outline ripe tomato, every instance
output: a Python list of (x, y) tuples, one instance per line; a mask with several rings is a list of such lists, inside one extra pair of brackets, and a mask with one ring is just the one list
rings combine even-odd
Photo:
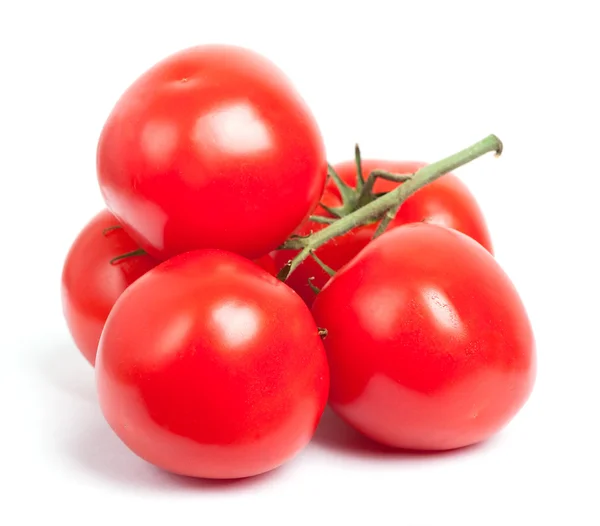
[(407, 449), (440, 450), (462, 447), (484, 440), (507, 424), (526, 401), (533, 387), (535, 375), (535, 343), (527, 313), (512, 283), (488, 251), (462, 233), (442, 227), (420, 223), (393, 229), (371, 243), (326, 285), (315, 301), (312, 311), (319, 326), (329, 330), (325, 343), (331, 371), (330, 404), (337, 413), (360, 432), (386, 445)]
[(283, 73), (263, 57), (245, 49), (228, 46), (200, 46), (181, 51), (161, 61), (140, 77), (120, 98), (105, 124), (98, 144), (97, 161), (99, 183), (106, 203), (141, 247), (157, 258), (164, 259), (189, 250), (201, 248), (227, 249), (253, 259), (263, 256), (280, 245), (313, 210), (323, 190), (326, 174), (326, 158), (323, 140), (315, 120), (306, 104)]
[(118, 225), (118, 221), (107, 209), (99, 213), (85, 226), (72, 245), (64, 263), (62, 275), (62, 305), (67, 324), (75, 343), (87, 360), (94, 366), (99, 339), (107, 317), (116, 300), (130, 284), (159, 263), (149, 255), (139, 255), (122, 259), (111, 265), (110, 260), (139, 248), (123, 229), (114, 229), (104, 233), (105, 229)]
[[(493, 253), (491, 239), (482, 213), (477, 202), (464, 183), (453, 174), (447, 174), (413, 194), (402, 206), (387, 229), (391, 229), (408, 223), (425, 222), (455, 229), (468, 235), (484, 246), (489, 252)], [(379, 222), (374, 222), (354, 229), (342, 236), (333, 239), (315, 251), (316, 255), (331, 268), (336, 271), (340, 269), (362, 250), (371, 241)], [(312, 284), (320, 289), (329, 281), (330, 276), (311, 257), (302, 263), (286, 281), (310, 307), (317, 295), (307, 281), (312, 278)], [(399, 174), (410, 174), (425, 166), (425, 163), (406, 161), (397, 162), (374, 160), (364, 160), (362, 164), (364, 177), (377, 168)], [(335, 166), (336, 171), (342, 180), (354, 187), (356, 183), (356, 163), (348, 161)], [(334, 182), (330, 179), (321, 200), (327, 207), (337, 207), (341, 205), (341, 196)], [(277, 269), (281, 269), (298, 251), (285, 250), (271, 253)], [(305, 235), (320, 230), (328, 225), (308, 220), (297, 230), (296, 234)], [(398, 183), (379, 179), (374, 186), (374, 192), (388, 192), (397, 187)], [(320, 215), (329, 215), (319, 207), (314, 213)]]
[(258, 265), (265, 270), (271, 274), (271, 275), (276, 276), (278, 272), (273, 258), (268, 254), (254, 261)]
[(119, 299), (111, 312), (101, 339), (96, 368), (98, 394), (102, 410), (109, 424), (126, 445), (139, 456), (164, 469), (178, 474), (209, 478), (234, 478), (250, 476), (271, 470), (292, 457), (310, 441), (326, 403), (329, 383), (328, 366), (322, 342), (310, 311), (289, 287), (253, 263), (237, 255), (217, 250), (202, 250), (182, 254), (163, 263), (134, 283)]

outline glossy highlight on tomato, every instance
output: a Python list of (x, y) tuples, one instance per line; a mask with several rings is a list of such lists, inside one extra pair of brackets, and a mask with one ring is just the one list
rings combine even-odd
[(297, 454), (311, 439), (326, 404), (329, 384), (328, 364), (318, 329), (307, 307), (290, 288), (254, 263), (234, 254), (218, 250), (200, 250), (186, 253), (164, 262), (137, 281), (119, 298), (109, 317), (101, 339), (96, 368), (97, 388), (101, 408), (112, 429), (133, 452), (159, 467), (178, 474), (207, 478), (239, 478), (258, 474), (274, 469)]
[(316, 205), (324, 187), (327, 167), (323, 140), (313, 114), (286, 76), (272, 63), (254, 52), (234, 46), (208, 45), (189, 48), (167, 57), (138, 78), (124, 93), (109, 116), (99, 140), (97, 155), (98, 181), (107, 205), (143, 249), (161, 260), (192, 249), (219, 248), (235, 252), (251, 259), (262, 257), (281, 244), (305, 220)]
[(87, 360), (94, 366), (100, 336), (109, 313), (117, 299), (129, 285), (160, 262), (146, 254), (124, 258), (111, 264), (112, 259), (137, 250), (138, 246), (122, 228), (112, 228), (119, 225), (117, 219), (107, 210), (102, 210), (82, 230), (70, 248), (63, 266), (61, 286), (63, 311), (69, 330), (76, 345)]
[(318, 325), (329, 331), (325, 343), (331, 371), (330, 405), (343, 419), (368, 437), (392, 447), (425, 450), (443, 450), (466, 446), (486, 439), (504, 427), (524, 405), (532, 390), (536, 372), (535, 341), (525, 308), (511, 281), (488, 251), (467, 236), (454, 230), (422, 223), (394, 228), (371, 243), (327, 284), (314, 302), (312, 311)]

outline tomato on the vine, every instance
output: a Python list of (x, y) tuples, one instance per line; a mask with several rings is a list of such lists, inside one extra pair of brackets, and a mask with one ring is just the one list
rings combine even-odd
[(362, 433), (386, 445), (407, 449), (440, 450), (462, 447), (484, 440), (507, 424), (527, 400), (534, 384), (536, 365), (534, 336), (524, 305), (510, 280), (489, 252), (464, 234), (440, 226), (418, 223), (393, 229), (369, 244), (324, 287), (314, 303), (312, 311), (318, 325), (329, 332), (325, 342), (331, 373), (330, 405), (345, 420)]
[(277, 247), (305, 220), (316, 205), (324, 187), (327, 167), (323, 140), (316, 122), (308, 107), (284, 74), (268, 60), (253, 52), (238, 47), (213, 45), (190, 48), (167, 57), (138, 78), (120, 98), (106, 122), (98, 144), (97, 161), (99, 183), (106, 203), (141, 247), (157, 258), (164, 259), (186, 251), (202, 248), (226, 249), (253, 259), (261, 257)]
[[(403, 203), (388, 229), (411, 223), (423, 222), (440, 225), (460, 231), (477, 241), (491, 253), (493, 253), (490, 235), (482, 212), (477, 202), (465, 184), (453, 174), (447, 174), (422, 188)], [(369, 224), (356, 228), (344, 235), (336, 238), (315, 250), (315, 254), (328, 266), (335, 271), (339, 270), (363, 249), (372, 239), (379, 222), (375, 221)], [(317, 296), (315, 290), (309, 283), (309, 279), (314, 287), (321, 289), (331, 277), (310, 257), (302, 263), (286, 282), (299, 293), (309, 307)], [(425, 166), (425, 163), (409, 161), (362, 160), (361, 166), (365, 179), (375, 168), (398, 174), (410, 174)], [(357, 180), (356, 164), (353, 160), (335, 165), (334, 170), (345, 183), (355, 188)], [(342, 204), (340, 192), (333, 179), (328, 179), (321, 202), (329, 207), (337, 207)], [(274, 252), (272, 256), (278, 269), (282, 268), (298, 251), (282, 250)], [(300, 235), (305, 235), (322, 229), (328, 225), (308, 220), (295, 232)], [(375, 193), (389, 192), (397, 187), (399, 183), (378, 178), (373, 189)], [(314, 213), (319, 215), (330, 216), (325, 210), (318, 208)]]
[(97, 387), (101, 408), (110, 426), (131, 450), (151, 463), (174, 473), (207, 478), (235, 478), (255, 475), (273, 469), (292, 457), (311, 440), (327, 400), (329, 383), (328, 364), (319, 332), (308, 308), (289, 287), (252, 262), (232, 253), (216, 250), (198, 250), (176, 256), (153, 269), (135, 283), (119, 298), (109, 316), (101, 339), (96, 366)]
[[(329, 266), (332, 270), (337, 271), (357, 254), (370, 242), (376, 225), (367, 225), (358, 227), (343, 235), (335, 238), (318, 248), (315, 252), (319, 258)], [(307, 258), (286, 281), (302, 298), (306, 304), (310, 307), (316, 296), (316, 288), (321, 289), (330, 278), (329, 274), (312, 258)], [(284, 267), (288, 261), (294, 257), (298, 252), (297, 250), (277, 250), (271, 254), (276, 269), (278, 270)], [(306, 236), (325, 228), (326, 224), (308, 220), (296, 231), (297, 235)], [(339, 198), (330, 192), (325, 192), (320, 201), (328, 207), (335, 207), (341, 204)], [(314, 213), (325, 217), (329, 216), (326, 210), (318, 206)]]
[[(475, 198), (466, 185), (455, 174), (449, 173), (422, 188), (403, 203), (389, 228), (411, 223), (425, 222), (455, 229), (467, 235), (478, 242), (492, 254), (493, 250), (491, 238), (483, 213)], [(378, 169), (397, 174), (412, 174), (427, 164), (422, 162), (408, 161), (363, 160), (361, 164), (365, 179), (372, 170)], [(335, 165), (335, 170), (342, 180), (354, 187), (356, 186), (356, 163), (351, 160)], [(374, 186), (374, 193), (388, 192), (397, 187), (398, 183), (378, 178)], [(327, 190), (339, 196), (339, 191), (331, 178), (327, 183)]]
[(148, 254), (135, 254), (110, 263), (113, 259), (138, 250), (138, 246), (119, 225), (115, 217), (107, 210), (102, 210), (82, 230), (72, 245), (67, 255), (62, 272), (62, 305), (68, 328), (76, 345), (87, 360), (94, 366), (99, 339), (106, 320), (111, 309), (118, 298), (129, 285), (159, 263)]

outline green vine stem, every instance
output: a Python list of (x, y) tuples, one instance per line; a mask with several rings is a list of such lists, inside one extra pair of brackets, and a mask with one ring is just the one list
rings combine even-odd
[(397, 204), (391, 208), (386, 212), (378, 226), (372, 238), (375, 239), (385, 232), (390, 223), (394, 220), (397, 213), (400, 207), (400, 204)]
[(368, 223), (381, 217), (389, 211), (393, 209), (393, 215), (406, 199), (423, 187), (447, 173), (476, 159), (490, 152), (495, 152), (497, 156), (501, 154), (503, 147), (499, 137), (491, 135), (461, 151), (437, 162), (427, 165), (420, 169), (408, 180), (393, 190), (368, 204), (341, 218), (325, 228), (306, 237), (297, 237), (291, 238), (282, 245), (279, 249), (295, 249), (301, 251), (281, 269), (277, 277), (284, 282), (305, 259), (309, 257), (316, 249), (330, 240), (346, 233), (354, 228)]
[(365, 182), (363, 173), (362, 168), (362, 158), (360, 149), (358, 143), (355, 146), (355, 153), (356, 175), (356, 188), (360, 195), (362, 193)]
[(358, 206), (361, 207), (371, 202), (371, 196), (376, 180), (379, 178), (394, 182), (402, 183), (412, 178), (412, 174), (395, 174), (382, 170), (373, 170), (364, 184), (358, 198)]
[(318, 223), (327, 224), (331, 224), (335, 222), (336, 220), (335, 218), (331, 218), (323, 216), (316, 215), (312, 215), (308, 218), (312, 221)]

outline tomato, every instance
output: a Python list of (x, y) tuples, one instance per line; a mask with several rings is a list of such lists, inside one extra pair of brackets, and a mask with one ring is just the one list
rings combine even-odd
[(328, 366), (322, 342), (310, 311), (289, 287), (255, 264), (237, 255), (218, 250), (199, 250), (177, 256), (161, 264), (134, 283), (119, 299), (110, 314), (101, 339), (96, 368), (97, 388), (101, 408), (112, 429), (133, 452), (159, 467), (178, 474), (208, 478), (237, 478), (259, 474), (273, 469), (292, 457), (310, 441), (326, 404), (329, 383)]
[(107, 210), (103, 210), (88, 223), (75, 240), (67, 255), (62, 274), (62, 305), (68, 328), (76, 345), (87, 360), (94, 366), (99, 339), (107, 317), (116, 300), (130, 284), (159, 263), (147, 254), (128, 257), (111, 264), (112, 259), (135, 250), (139, 248), (122, 228), (106, 230), (119, 224), (116, 218)]
[(268, 254), (254, 261), (258, 265), (265, 270), (271, 274), (271, 275), (276, 276), (278, 272), (278, 270), (272, 257)]
[(164, 259), (192, 249), (219, 248), (235, 252), (252, 259), (259, 258), (279, 246), (314, 209), (323, 190), (327, 170), (324, 143), (316, 122), (308, 107), (284, 74), (269, 61), (253, 52), (233, 46), (200, 46), (178, 52), (161, 61), (136, 80), (122, 96), (112, 111), (100, 136), (97, 154), (98, 178), (105, 202), (141, 247), (157, 258)]
[(506, 425), (525, 403), (533, 387), (536, 369), (534, 336), (525, 308), (510, 280), (489, 252), (464, 234), (439, 226), (420, 223), (400, 227), (387, 232), (368, 245), (326, 285), (314, 303), (312, 311), (318, 325), (329, 331), (325, 342), (331, 373), (330, 405), (339, 415), (356, 429), (372, 439), (393, 447), (424, 450), (444, 450), (470, 445), (486, 439)]
[[(494, 253), (489, 232), (482, 212), (474, 197), (463, 182), (453, 174), (447, 174), (413, 194), (401, 207), (388, 229), (411, 223), (424, 222), (440, 225), (460, 231), (475, 239), (491, 253)], [(344, 235), (333, 239), (315, 251), (316, 255), (334, 271), (339, 270), (363, 249), (371, 241), (379, 222), (373, 223), (359, 227)], [(310, 287), (308, 280), (312, 278), (311, 283), (320, 289), (329, 281), (330, 276), (310, 257), (303, 262), (293, 274), (288, 278), (287, 283), (311, 306), (316, 296), (314, 289)], [(427, 164), (419, 162), (403, 161), (363, 160), (361, 164), (365, 179), (372, 170), (380, 169), (399, 174), (412, 174)], [(354, 188), (356, 182), (356, 165), (354, 161), (337, 164), (334, 168), (342, 180)], [(330, 207), (337, 207), (341, 205), (340, 193), (332, 178), (327, 183), (321, 202)], [(298, 251), (275, 251), (272, 256), (278, 269), (282, 268)], [(328, 225), (308, 220), (296, 232), (302, 236), (320, 230)], [(374, 192), (388, 192), (397, 187), (398, 183), (380, 179), (375, 183)], [(322, 209), (316, 209), (314, 214), (329, 215)]]

